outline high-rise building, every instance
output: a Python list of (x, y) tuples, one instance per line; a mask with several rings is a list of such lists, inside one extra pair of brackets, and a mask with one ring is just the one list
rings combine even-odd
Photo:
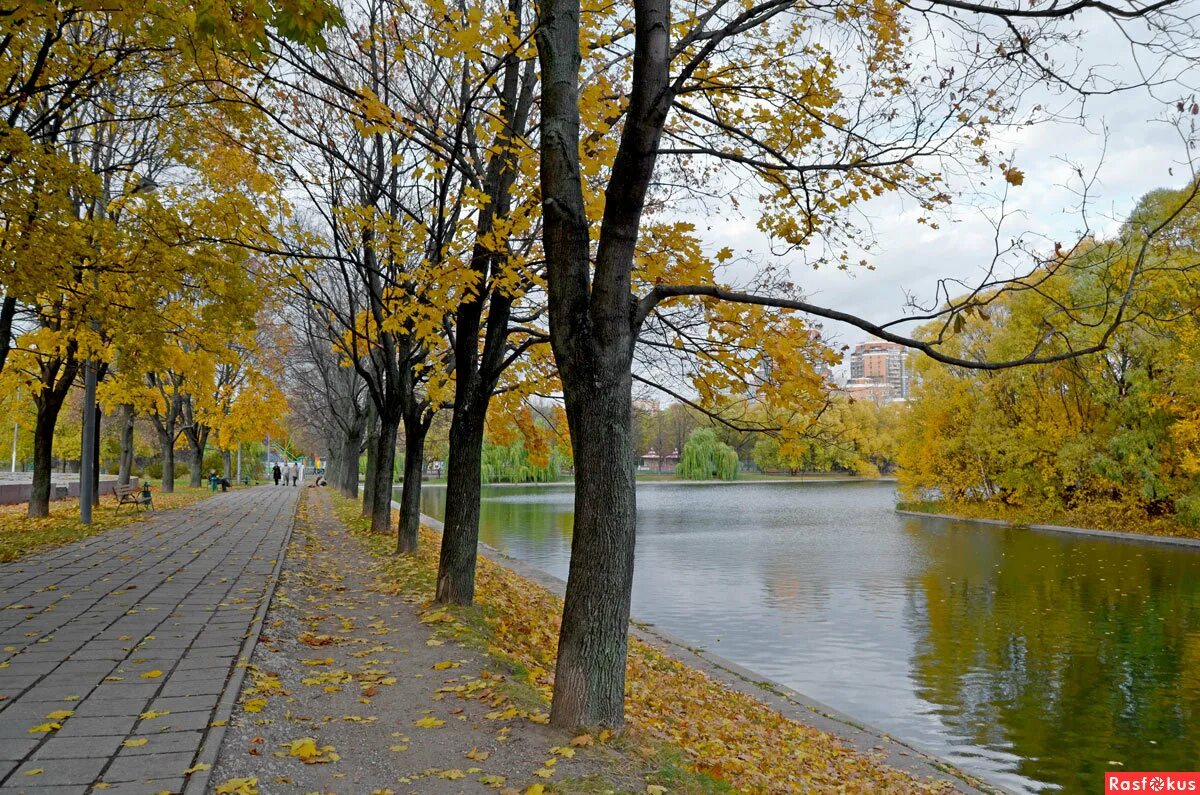
[(910, 373), (908, 367), (908, 348), (897, 343), (878, 341), (858, 343), (850, 354), (850, 379), (843, 389), (847, 392), (880, 403), (908, 399), (910, 391)]

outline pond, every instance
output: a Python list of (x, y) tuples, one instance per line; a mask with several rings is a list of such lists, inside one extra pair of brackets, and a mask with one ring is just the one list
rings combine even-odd
[[(1105, 539), (1075, 537), (894, 514), (894, 488), (888, 483), (790, 483), (773, 484), (640, 484), (633, 614), (917, 746), (997, 785), (1019, 792), (1099, 792), (1105, 770), (1195, 770), (1200, 764), (1200, 551)], [(563, 579), (568, 575), (573, 488), (566, 484), (540, 487), (484, 487), (480, 540)], [(422, 499), (425, 514), (443, 516), (445, 487), (428, 486)]]

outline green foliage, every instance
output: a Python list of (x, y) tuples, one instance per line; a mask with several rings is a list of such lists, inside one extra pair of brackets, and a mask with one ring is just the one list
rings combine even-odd
[(538, 483), (555, 481), (561, 476), (562, 460), (557, 450), (550, 451), (548, 463), (542, 467), (532, 460), (522, 437), (507, 444), (485, 442), (482, 450), (481, 473), (482, 483)]
[(709, 428), (701, 428), (691, 432), (684, 448), (675, 474), (683, 478), (693, 480), (736, 480), (739, 473), (739, 463), (737, 454), (732, 447), (718, 440), (714, 431)]

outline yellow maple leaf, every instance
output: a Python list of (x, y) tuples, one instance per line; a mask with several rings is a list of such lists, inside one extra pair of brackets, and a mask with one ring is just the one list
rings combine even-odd
[(314, 758), (320, 754), (315, 739), (310, 737), (303, 737), (284, 744), (288, 749), (288, 754), (293, 757), (299, 758), (303, 761)]
[(455, 780), (465, 778), (465, 774), (459, 769), (447, 769), (449, 770), (444, 770), (437, 774), (439, 778), (451, 780)]
[(445, 725), (445, 721), (431, 716), (426, 716), (415, 721), (414, 725), (424, 728), (437, 728)]
[(123, 747), (133, 748), (145, 746), (148, 742), (148, 738), (142, 738), (138, 739), (127, 739), (122, 743)]
[(470, 751), (465, 754), (466, 757), (477, 761), (486, 761), (490, 754), (490, 752), (484, 751), (480, 751), (474, 746)]
[(668, 791), (666, 786), (651, 784), (646, 786), (646, 795), (665, 795)]
[(155, 669), (141, 674), (139, 678), (148, 679), (154, 679), (158, 678), (162, 676), (163, 672), (160, 670)]
[(483, 775), (478, 778), (479, 782), (489, 786), (498, 788), (503, 786), (506, 782), (506, 777), (499, 775)]
[(189, 775), (195, 772), (204, 771), (211, 769), (211, 765), (207, 763), (199, 763), (183, 771), (185, 775)]
[(139, 717), (144, 720), (151, 720), (170, 714), (170, 712), (166, 710), (159, 711), (153, 710), (141, 713)]
[(71, 710), (57, 710), (47, 714), (47, 718), (52, 721), (59, 721), (68, 718), (75, 713)]
[(459, 667), (459, 663), (454, 662), (450, 661), (445, 661), (436, 663), (432, 666), (434, 670), (445, 670)]
[(533, 784), (525, 790), (524, 795), (544, 795), (545, 791), (544, 785), (540, 784)]
[(254, 698), (246, 701), (243, 705), (243, 710), (252, 713), (260, 713), (268, 703), (266, 698)]
[(258, 795), (257, 782), (257, 777), (248, 777), (231, 779), (217, 786), (215, 791), (217, 795)]
[(61, 723), (55, 722), (48, 722), (31, 728), (27, 731), (30, 733), (48, 733), (57, 730), (61, 728)]
[(1004, 175), (1005, 179), (1010, 185), (1019, 186), (1023, 184), (1024, 178), (1024, 174), (1021, 170), (1011, 167), (1004, 170)]

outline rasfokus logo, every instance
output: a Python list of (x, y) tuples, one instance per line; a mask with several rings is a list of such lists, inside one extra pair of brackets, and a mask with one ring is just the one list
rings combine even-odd
[(1118, 793), (1200, 793), (1200, 772), (1109, 772), (1104, 774), (1105, 784), (1105, 795), (1114, 795)]

